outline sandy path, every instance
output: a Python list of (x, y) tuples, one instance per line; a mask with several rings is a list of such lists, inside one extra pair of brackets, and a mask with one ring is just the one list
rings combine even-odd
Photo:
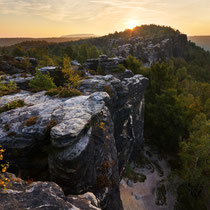
[(146, 156), (149, 160), (156, 161), (158, 164), (162, 169), (164, 173), (164, 176), (160, 177), (157, 170), (155, 169), (153, 173), (149, 170), (145, 168), (136, 168), (135, 172), (136, 171), (137, 171), (146, 175), (147, 179), (142, 183), (134, 183), (132, 187), (129, 187), (132, 185), (127, 186), (127, 180), (125, 179), (122, 180), (120, 185), (121, 197), (123, 204), (125, 210), (173, 210), (174, 207), (175, 197), (172, 193), (167, 191), (167, 205), (162, 206), (158, 206), (155, 204), (156, 198), (156, 193), (157, 185), (161, 180), (166, 179), (170, 171), (170, 169), (167, 163), (167, 161), (158, 159), (158, 155), (154, 155), (151, 157)]

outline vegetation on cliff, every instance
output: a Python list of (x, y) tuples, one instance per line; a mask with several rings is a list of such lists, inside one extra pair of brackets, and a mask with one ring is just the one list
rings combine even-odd
[[(205, 209), (205, 197), (208, 193), (210, 170), (209, 120), (210, 114), (210, 53), (188, 41), (183, 57), (164, 59), (152, 64), (150, 67), (144, 67), (143, 63), (131, 55), (127, 57), (124, 65), (120, 64), (113, 72), (124, 72), (126, 68), (131, 70), (135, 74), (142, 74), (149, 79), (149, 84), (145, 96), (145, 137), (152, 145), (156, 145), (160, 152), (175, 157), (177, 163), (172, 165), (175, 176), (179, 178), (178, 196), (177, 209), (190, 209), (194, 210), (201, 209)], [(2, 50), (2, 54), (9, 54), (15, 56), (29, 56), (39, 59), (38, 67), (53, 65), (62, 66), (61, 71), (65, 81), (62, 87), (56, 87), (50, 75), (45, 75), (38, 71), (36, 72), (35, 77), (30, 83), (31, 87), (37, 90), (48, 90), (46, 94), (51, 96), (58, 95), (61, 97), (70, 97), (82, 94), (77, 89), (80, 83), (81, 77), (78, 71), (72, 70), (70, 59), (75, 59), (82, 63), (87, 59), (92, 58), (96, 58), (103, 52), (112, 53), (107, 46), (108, 41), (112, 39), (123, 39), (127, 40), (132, 37), (161, 40), (173, 37), (179, 36), (180, 32), (168, 27), (164, 27), (153, 25), (144, 25), (134, 29), (108, 35), (104, 37), (82, 41), (57, 44), (49, 44), (45, 42), (28, 42)], [(16, 91), (15, 84), (10, 84), (0, 83), (0, 96)], [(103, 87), (109, 95), (113, 95), (112, 89), (106, 86)], [(16, 67), (20, 64), (8, 58), (8, 62)], [(102, 68), (98, 65), (97, 74), (103, 74)], [(23, 63), (29, 69), (28, 61), (25, 58)], [(128, 176), (135, 176), (131, 172)], [(33, 123), (36, 123), (36, 119), (33, 119)]]
[(184, 58), (172, 58), (164, 62), (159, 62), (152, 64), (150, 68), (144, 68), (139, 61), (132, 57), (128, 57), (126, 63), (134, 73), (139, 73), (149, 78), (149, 84), (145, 96), (145, 136), (151, 144), (155, 144), (161, 153), (176, 157), (176, 164), (171, 164), (174, 169), (174, 173), (180, 180), (180, 184), (178, 188), (178, 192), (177, 209), (206, 209), (205, 203), (209, 194), (208, 186), (209, 188), (210, 162), (210, 149), (209, 118), (210, 114), (209, 110), (210, 104), (209, 102), (210, 88), (209, 70), (210, 54), (190, 43), (189, 42)]

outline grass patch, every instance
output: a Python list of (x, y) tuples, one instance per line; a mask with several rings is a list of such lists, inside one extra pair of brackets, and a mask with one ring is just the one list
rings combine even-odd
[(53, 96), (57, 95), (61, 98), (68, 98), (68, 97), (70, 98), (75, 96), (79, 96), (83, 94), (78, 90), (74, 88), (65, 87), (61, 88), (63, 87), (59, 87), (57, 88), (56, 88), (49, 90), (44, 94), (46, 95)]
[(18, 108), (23, 107), (25, 104), (23, 100), (15, 100), (17, 101), (12, 101), (1, 107), (0, 108), (0, 114), (7, 111)]
[(50, 132), (51, 129), (56, 125), (57, 125), (57, 121), (56, 120), (53, 120), (49, 121), (47, 125), (45, 130), (47, 131), (45, 132)]
[(130, 165), (128, 165), (125, 172), (124, 177), (128, 178), (130, 180), (134, 181), (134, 183), (139, 182), (144, 182), (146, 180), (146, 176), (144, 174), (140, 174), (136, 173)]
[(164, 184), (160, 184), (157, 188), (156, 195), (156, 205), (163, 206), (163, 205), (167, 205), (166, 196), (166, 189)]
[(29, 126), (28, 127), (36, 124), (38, 117), (36, 116), (34, 117), (32, 117), (28, 119), (25, 123), (25, 126)]
[(2, 96), (11, 94), (19, 92), (19, 89), (18, 91), (17, 86), (15, 82), (11, 81), (8, 83), (6, 83), (0, 82), (0, 97), (2, 97)]
[(113, 68), (113, 73), (121, 73), (125, 71), (126, 69), (124, 65), (122, 64), (118, 64), (118, 65), (114, 70)]
[(48, 90), (45, 94), (45, 95), (54, 96), (59, 94), (60, 90), (59, 88), (54, 88), (50, 90)]
[(79, 96), (83, 94), (78, 90), (73, 88), (62, 88), (62, 89), (59, 93), (59, 97), (62, 98), (69, 98), (67, 97), (71, 98), (69, 97)]

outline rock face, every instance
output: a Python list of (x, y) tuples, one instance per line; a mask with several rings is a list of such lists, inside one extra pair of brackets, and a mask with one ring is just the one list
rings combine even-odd
[(100, 201), (101, 209), (117, 210), (122, 208), (119, 190), (120, 177), (124, 169), (125, 165), (131, 158), (135, 158), (135, 154), (141, 149), (141, 145), (143, 141), (143, 126), (144, 102), (143, 97), (147, 82), (147, 79), (140, 75), (136, 75), (132, 77), (118, 79), (110, 75), (105, 76), (93, 76), (88, 79), (82, 81), (80, 88), (84, 95), (72, 98), (62, 98), (46, 96), (44, 91), (34, 94), (24, 91), (17, 94), (6, 96), (0, 98), (0, 107), (14, 100), (24, 100), (25, 106), (21, 108), (14, 109), (0, 114), (0, 143), (7, 152), (7, 157), (10, 161), (11, 166), (10, 170), (20, 175), (24, 178), (30, 177), (39, 180), (45, 181), (50, 179), (60, 185), (66, 194), (82, 194), (88, 192), (93, 192)]
[(60, 209), (65, 210), (100, 210), (98, 202), (95, 196), (91, 193), (87, 193), (83, 195), (77, 196), (73, 196), (71, 195), (65, 196), (61, 188), (57, 184), (50, 182), (35, 182), (29, 185), (28, 183), (18, 178), (11, 174), (5, 174), (12, 180), (11, 184), (6, 191), (2, 192), (0, 198), (0, 210), (9, 210), (14, 209), (12, 210), (25, 209), (35, 209), (56, 210)]
[(104, 74), (108, 74), (112, 72), (113, 74), (113, 70), (116, 69), (119, 64), (123, 64), (125, 61), (125, 59), (121, 57), (109, 58), (105, 55), (102, 55), (98, 57), (100, 58), (92, 59), (88, 59), (84, 64), (84, 66), (86, 69), (95, 70), (95, 71), (100, 67)]
[(156, 39), (149, 38), (133, 37), (128, 40), (118, 39), (113, 39), (109, 41), (109, 45), (112, 50), (111, 51), (117, 56), (121, 56), (126, 57), (131, 54), (132, 55), (138, 58), (145, 63), (154, 63), (160, 60), (166, 59), (172, 57), (179, 57), (183, 56), (185, 48), (187, 44), (187, 36), (183, 34), (179, 34), (174, 37), (168, 37)]
[[(8, 83), (8, 82), (12, 81), (16, 83), (18, 88), (22, 90), (26, 90), (29, 89), (29, 84), (30, 80), (34, 78), (34, 76), (30, 74), (25, 74), (17, 73), (19, 74), (7, 75), (2, 75), (2, 79), (4, 79), (4, 83)], [(1, 80), (1, 76), (0, 78)]]

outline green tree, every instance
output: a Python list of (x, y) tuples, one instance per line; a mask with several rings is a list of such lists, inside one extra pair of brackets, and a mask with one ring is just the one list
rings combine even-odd
[(156, 102), (152, 102), (146, 101), (145, 114), (145, 130), (146, 136), (150, 138), (151, 142), (157, 146), (162, 152), (172, 153), (173, 152), (177, 152), (179, 143), (185, 134), (187, 129), (187, 120), (186, 111), (184, 106), (182, 102), (178, 99), (177, 95), (177, 91), (174, 89), (166, 89), (162, 94), (158, 95), (157, 94), (153, 96), (155, 101)]
[(20, 46), (16, 46), (12, 51), (12, 55), (15, 56), (27, 56), (27, 52), (24, 50), (25, 49)]
[(63, 62), (63, 66), (62, 70), (61, 70), (63, 74), (65, 79), (66, 79), (68, 86), (70, 86), (72, 88), (78, 88), (81, 79), (79, 75), (72, 69), (71, 62), (69, 57), (64, 57)]
[(38, 91), (45, 90), (49, 90), (55, 88), (56, 88), (56, 86), (53, 81), (53, 80), (50, 76), (48, 72), (46, 73), (48, 74), (44, 74), (42, 73), (38, 70), (36, 70), (36, 73), (34, 79), (33, 79), (29, 82), (29, 86), (35, 90)]
[(44, 56), (43, 56), (41, 60), (40, 60), (38, 65), (39, 67), (54, 66), (55, 65), (53, 59), (46, 55)]
[(100, 54), (100, 51), (95, 47), (97, 46), (93, 46), (90, 48), (89, 57), (90, 58), (98, 58)]
[(206, 118), (205, 114), (201, 113), (195, 117), (190, 128), (190, 138), (186, 141), (181, 142), (180, 145), (180, 150), (179, 154), (182, 164), (181, 177), (185, 180), (190, 183), (197, 184), (207, 183), (210, 179), (209, 174), (210, 176), (210, 121), (206, 119)]
[(195, 117), (190, 128), (190, 136), (188, 140), (180, 143), (180, 148), (179, 155), (182, 165), (181, 169), (176, 172), (181, 179), (182, 183), (178, 189), (178, 196), (177, 209), (184, 210), (192, 209), (193, 210), (202, 209), (200, 210), (207, 209), (204, 204), (209, 197), (210, 193), (209, 182), (210, 184), (210, 121), (206, 119), (206, 115), (201, 113)]
[(125, 64), (127, 69), (131, 70), (134, 74), (141, 74), (142, 63), (138, 62), (140, 61), (134, 57), (130, 55), (129, 55), (126, 60), (126, 64)]
[(177, 152), (179, 143), (181, 139), (187, 135), (188, 121), (188, 113), (185, 104), (181, 98), (179, 98), (178, 92), (176, 88), (177, 86), (176, 82), (177, 82), (176, 78), (174, 74), (174, 67), (171, 62), (163, 63), (164, 62), (151, 65), (151, 68), (147, 70), (147, 74), (149, 78), (149, 84), (145, 96), (146, 105), (145, 106), (145, 133), (146, 137), (150, 139), (150, 142), (154, 144), (163, 152), (171, 153), (172, 152)]
[(87, 44), (82, 44), (79, 49), (79, 53), (78, 60), (80, 63), (84, 63), (89, 57), (89, 53), (88, 46)]

